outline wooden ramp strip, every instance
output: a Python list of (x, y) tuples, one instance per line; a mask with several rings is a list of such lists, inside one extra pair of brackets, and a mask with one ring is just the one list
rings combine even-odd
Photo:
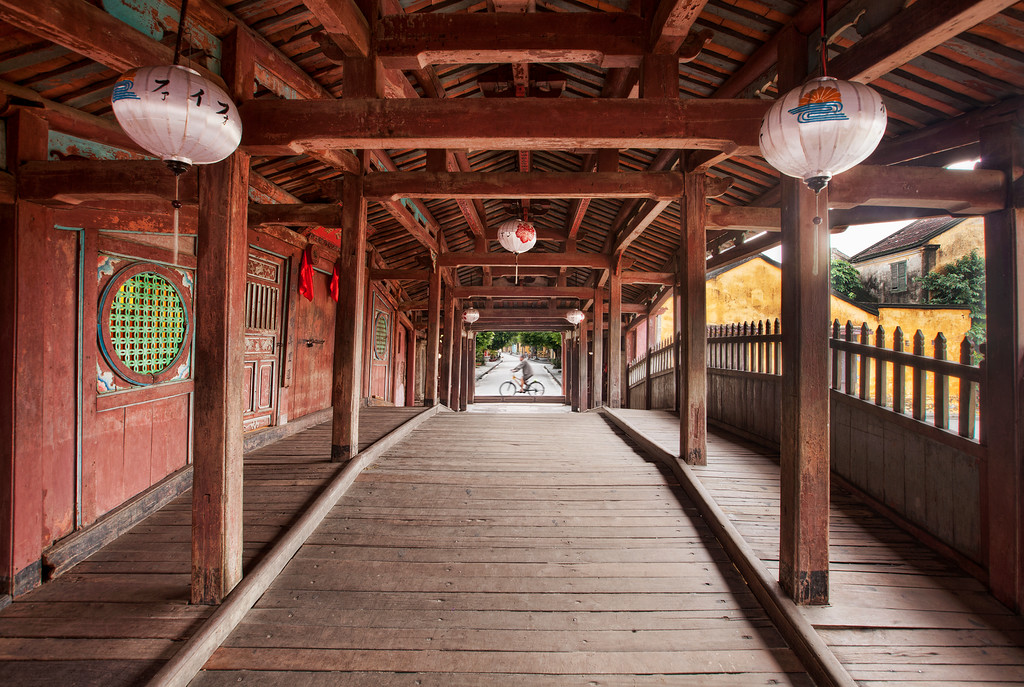
[(602, 412), (639, 444), (643, 451), (670, 467), (687, 494), (696, 504), (754, 593), (818, 685), (831, 685), (837, 687), (856, 687), (857, 683), (796, 605), (784, 592), (752, 547), (747, 543), (688, 465), (650, 439), (622, 415), (609, 408), (603, 408)]
[(339, 473), (267, 555), (239, 584), (203, 625), (180, 649), (149, 682), (150, 687), (185, 687), (194, 677), (270, 585), (363, 470), (421, 424), (441, 410), (443, 406), (434, 406), (421, 412), (359, 454)]

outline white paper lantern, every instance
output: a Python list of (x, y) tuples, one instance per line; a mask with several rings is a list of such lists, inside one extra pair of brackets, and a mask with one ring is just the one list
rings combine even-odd
[(536, 230), (532, 223), (516, 219), (510, 219), (500, 225), (497, 233), (500, 244), (507, 250), (516, 254), (528, 251), (536, 245), (537, 235)]
[(463, 311), (463, 321), (468, 324), (472, 324), (479, 320), (480, 316), (480, 312), (474, 308), (469, 308)]
[(885, 131), (887, 120), (886, 110), (881, 98), (874, 90), (862, 84), (838, 80), (831, 77), (818, 77), (791, 91), (775, 102), (763, 119), (759, 139), (762, 155), (774, 167), (784, 174), (801, 179), (816, 192), (825, 186), (832, 176), (847, 170), (864, 160), (874, 151)]
[(215, 163), (227, 157), (238, 147), (241, 137), (241, 122), (235, 106), (224, 90), (195, 71), (180, 65), (162, 65), (129, 70), (117, 81), (113, 90), (112, 102), (114, 113), (119, 123), (131, 139), (141, 147), (166, 161), (176, 175), (186, 171), (190, 165)]
[(575, 326), (581, 323), (585, 319), (585, 315), (582, 311), (577, 308), (570, 311), (566, 314), (566, 320)]

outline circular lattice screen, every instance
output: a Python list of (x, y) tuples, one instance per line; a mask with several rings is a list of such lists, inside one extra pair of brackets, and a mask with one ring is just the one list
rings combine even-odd
[(374, 323), (374, 355), (377, 360), (385, 360), (387, 356), (388, 333), (389, 319), (387, 314), (379, 311), (376, 315)]
[(149, 384), (169, 379), (176, 374), (175, 365), (179, 364), (189, 343), (190, 312), (187, 304), (183, 301), (177, 277), (173, 272), (158, 265), (136, 263), (115, 276), (108, 285), (103, 299), (100, 322), (100, 334), (104, 355), (116, 372), (128, 380), (138, 384)]

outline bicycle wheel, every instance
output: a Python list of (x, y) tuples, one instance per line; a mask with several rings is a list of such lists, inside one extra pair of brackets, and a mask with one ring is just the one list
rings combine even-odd
[(514, 396), (517, 391), (518, 387), (514, 382), (510, 381), (505, 381), (500, 385), (499, 389), (499, 393), (502, 398)]
[(531, 381), (525, 393), (535, 396), (544, 395), (544, 388), (543, 384), (536, 380), (531, 380)]

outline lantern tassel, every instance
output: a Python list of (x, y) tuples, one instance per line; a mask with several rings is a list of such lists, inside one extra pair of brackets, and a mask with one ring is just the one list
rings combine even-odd
[(515, 285), (518, 285), (518, 253), (515, 253)]
[(178, 188), (179, 184), (179, 176), (175, 174), (175, 197), (172, 202), (173, 212), (173, 265), (178, 266), (179, 235), (179, 212), (181, 205), (179, 198)]

